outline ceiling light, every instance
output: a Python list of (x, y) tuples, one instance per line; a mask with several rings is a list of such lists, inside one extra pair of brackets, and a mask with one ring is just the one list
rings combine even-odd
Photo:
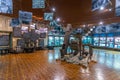
[(102, 21), (98, 23), (101, 25), (104, 23)]
[(59, 22), (60, 20), (60, 18), (58, 18), (55, 20)]
[(100, 10), (104, 10), (104, 7), (102, 6), (101, 5)]
[(55, 12), (57, 10), (54, 8), (52, 8), (52, 11)]
[(109, 9), (109, 11), (112, 11), (112, 9)]
[(93, 31), (93, 28), (91, 28), (90, 31)]
[(86, 25), (83, 25), (84, 28)]
[(95, 28), (95, 26), (92, 27)]

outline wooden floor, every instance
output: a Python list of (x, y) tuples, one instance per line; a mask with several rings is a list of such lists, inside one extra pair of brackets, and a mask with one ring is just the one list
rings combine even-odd
[[(58, 51), (41, 50), (34, 53), (30, 53), (24, 54), (25, 53), (17, 54), (12, 54), (4, 55), (0, 56), (0, 80), (120, 80), (120, 70), (113, 67), (110, 67), (104, 63), (100, 63), (99, 61), (96, 63), (91, 62), (88, 67), (89, 68), (85, 68), (79, 65), (73, 64), (72, 64), (58, 60), (54, 60), (60, 57), (58, 56), (60, 55)], [(119, 60), (118, 62), (120, 62)]]

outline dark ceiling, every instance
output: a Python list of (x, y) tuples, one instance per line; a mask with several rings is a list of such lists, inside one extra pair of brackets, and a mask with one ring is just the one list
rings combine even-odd
[[(62, 22), (66, 23), (79, 24), (97, 23), (98, 22), (101, 20), (108, 21), (112, 21), (117, 19), (118, 22), (120, 19), (120, 18), (116, 17), (114, 12), (115, 0), (112, 0), (113, 5), (112, 6), (113, 10), (111, 12), (109, 11), (92, 11), (91, 8), (92, 4), (92, 0), (74, 0), (76, 1), (72, 0), (49, 0), (49, 5), (50, 3), (49, 9), (53, 7), (57, 8), (56, 9), (55, 15), (56, 17), (60, 17), (62, 21)], [(46, 11), (42, 9), (32, 9), (32, 0), (13, 0), (14, 4), (13, 2), (14, 6), (14, 13), (12, 15), (8, 15), (14, 17), (18, 17), (18, 12), (19, 10), (23, 10), (33, 12), (33, 15), (39, 17), (43, 17), (43, 13)]]

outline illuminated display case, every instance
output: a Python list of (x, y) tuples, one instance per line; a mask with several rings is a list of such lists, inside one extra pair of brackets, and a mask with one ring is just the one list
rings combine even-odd
[(114, 33), (110, 33), (108, 34), (107, 35), (107, 45), (105, 46), (112, 48), (114, 48)]
[(99, 35), (98, 34), (94, 34), (93, 37), (93, 45), (95, 46), (99, 46)]
[(82, 43), (85, 44), (92, 44), (92, 38), (89, 36), (85, 36), (87, 37), (82, 38)]
[(54, 46), (55, 42), (54, 44), (54, 36), (49, 36), (48, 39), (48, 46)]
[(98, 46), (106, 46), (106, 37), (100, 37), (100, 45)]
[(115, 37), (115, 46), (113, 47), (117, 48), (120, 48), (120, 37)]
[(59, 40), (60, 38), (60, 45), (62, 45), (64, 41), (64, 37), (60, 37)]
[(64, 41), (64, 36), (52, 36), (52, 35), (48, 37), (48, 46), (62, 46), (62, 45)]
[(60, 45), (60, 41), (58, 36), (56, 36), (55, 39), (55, 46), (59, 46)]
[(99, 41), (100, 39), (99, 43), (99, 46), (106, 46), (106, 35), (105, 34), (101, 34), (100, 37)]
[(94, 44), (92, 45), (96, 46), (99, 46), (99, 37), (95, 37), (93, 38)]
[(107, 37), (107, 47), (114, 48), (114, 37)]

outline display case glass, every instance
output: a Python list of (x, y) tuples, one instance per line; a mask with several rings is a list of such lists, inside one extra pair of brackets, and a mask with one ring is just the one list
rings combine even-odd
[(107, 37), (107, 45), (105, 46), (112, 48), (114, 48), (114, 37)]
[(55, 46), (59, 46), (60, 44), (59, 45), (60, 40), (59, 42), (59, 37), (56, 36), (55, 39)]
[(82, 43), (85, 44), (92, 44), (92, 38), (89, 36), (82, 38)]
[(92, 44), (95, 46), (99, 46), (99, 37), (94, 37), (93, 40), (94, 43)]
[(63, 46), (62, 45), (64, 42), (64, 36), (49, 36), (48, 39), (48, 46), (57, 46), (55, 47), (59, 46)]
[(106, 46), (106, 37), (100, 37), (100, 42), (99, 46)]
[(64, 37), (62, 36), (58, 39), (60, 39), (59, 42), (60, 40), (60, 44), (61, 46), (64, 42)]
[(48, 39), (48, 46), (54, 46), (55, 42), (54, 44), (54, 36), (49, 36)]
[(120, 37), (115, 37), (115, 44), (114, 48), (120, 48)]

